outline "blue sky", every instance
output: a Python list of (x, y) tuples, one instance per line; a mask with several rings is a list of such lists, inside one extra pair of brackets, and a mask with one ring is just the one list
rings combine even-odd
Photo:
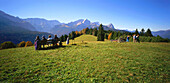
[(153, 31), (170, 29), (170, 0), (0, 0), (0, 10), (4, 11), (5, 12), (14, 16), (17, 16), (21, 18), (44, 18), (50, 20), (58, 20), (58, 21), (66, 23), (80, 19), (88, 19), (93, 22), (97, 21), (105, 25), (112, 23), (115, 27), (117, 29), (123, 29), (134, 30), (137, 28), (140, 32), (141, 28), (145, 29), (149, 28)]

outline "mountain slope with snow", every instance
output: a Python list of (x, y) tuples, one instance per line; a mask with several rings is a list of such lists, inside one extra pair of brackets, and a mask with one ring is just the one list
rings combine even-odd
[[(89, 28), (98, 28), (100, 24), (99, 22), (91, 22), (87, 19), (79, 19), (79, 20), (72, 22), (71, 22), (67, 24), (61, 24), (54, 27), (50, 30), (50, 33), (59, 35), (59, 36), (70, 33), (72, 31), (79, 31), (83, 29), (88, 27)], [(112, 25), (114, 24), (110, 24), (108, 25), (104, 25), (103, 24), (104, 30), (115, 30), (114, 26)]]

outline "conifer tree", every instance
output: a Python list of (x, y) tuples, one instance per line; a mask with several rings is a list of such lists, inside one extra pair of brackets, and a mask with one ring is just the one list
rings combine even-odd
[(110, 39), (114, 39), (114, 33), (117, 31), (113, 31)]
[(97, 36), (98, 31), (97, 28), (94, 28), (93, 33), (94, 36)]
[(89, 34), (90, 32), (88, 26), (85, 30), (85, 34)]
[(69, 33), (69, 39), (71, 39), (71, 33)]
[(144, 36), (145, 32), (144, 28), (142, 28), (140, 34), (142, 36)]
[(60, 38), (60, 42), (63, 42), (64, 41), (64, 37), (63, 34)]
[(117, 36), (118, 38), (118, 34), (115, 30), (113, 37), (114, 40)]
[(97, 36), (97, 41), (104, 41), (104, 31), (103, 26), (104, 25), (100, 24), (99, 29)]
[(89, 31), (90, 33), (88, 34), (92, 35), (93, 29), (91, 27)]
[(136, 29), (135, 34), (138, 35), (139, 35), (138, 29)]
[(64, 37), (64, 41), (66, 41), (68, 36), (65, 34)]
[(108, 36), (106, 32), (104, 38), (107, 39), (108, 39)]
[(75, 31), (72, 31), (71, 35), (71, 39), (73, 39), (73, 41), (76, 36)]
[(121, 36), (121, 32), (119, 31), (118, 30), (117, 37), (120, 37)]
[(145, 36), (153, 37), (153, 36), (150, 29), (146, 29), (148, 30), (146, 31)]

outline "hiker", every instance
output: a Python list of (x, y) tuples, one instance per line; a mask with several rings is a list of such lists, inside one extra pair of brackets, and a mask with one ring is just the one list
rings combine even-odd
[(138, 34), (136, 37), (136, 41), (139, 43), (140, 43), (139, 36)]
[(41, 40), (40, 41), (39, 36), (37, 36), (35, 40), (35, 50), (39, 50), (41, 47), (41, 42), (40, 44)]
[(55, 35), (53, 41), (54, 39), (53, 45), (56, 46), (57, 46), (57, 42), (59, 41), (59, 37), (58, 39), (57, 35)]
[(129, 36), (128, 34), (126, 42), (129, 42)]
[(69, 37), (67, 37), (66, 44), (69, 44)]
[(47, 40), (43, 34), (41, 42), (42, 46), (43, 44), (43, 49), (45, 44), (46, 44)]
[(135, 44), (136, 40), (136, 34), (134, 34), (133, 37), (133, 41)]
[(52, 40), (51, 35), (49, 35), (47, 41), (48, 39), (47, 43), (48, 41), (48, 45), (51, 44), (52, 44), (53, 38)]

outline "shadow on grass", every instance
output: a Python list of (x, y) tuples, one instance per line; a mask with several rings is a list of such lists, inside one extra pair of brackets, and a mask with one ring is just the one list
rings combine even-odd
[(76, 44), (70, 44), (73, 45), (78, 45)]
[(38, 49), (41, 50), (47, 50), (60, 48), (71, 47), (69, 46), (50, 46), (48, 47)]

